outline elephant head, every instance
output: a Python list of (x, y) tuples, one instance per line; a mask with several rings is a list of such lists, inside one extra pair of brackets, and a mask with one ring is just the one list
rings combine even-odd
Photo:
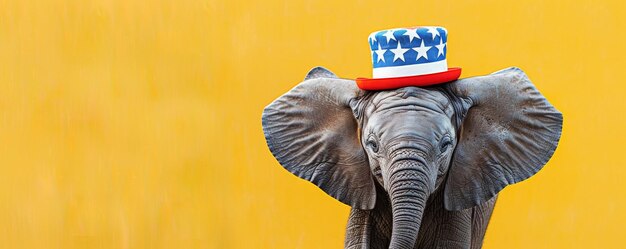
[(294, 174), (313, 183), (332, 197), (355, 208), (368, 210), (375, 206), (377, 183), (388, 193), (391, 202), (393, 222), (390, 248), (413, 248), (427, 199), (435, 190), (442, 188), (445, 209), (458, 210), (469, 208), (489, 200), (507, 185), (516, 183), (533, 175), (547, 163), (556, 148), (561, 135), (562, 115), (538, 91), (520, 69), (510, 68), (485, 76), (469, 78), (431, 87), (406, 87), (394, 90), (371, 92), (359, 90), (354, 81), (338, 78), (328, 70), (318, 67), (310, 71), (304, 81), (265, 108), (262, 119), (263, 128), (269, 149), (283, 167)]

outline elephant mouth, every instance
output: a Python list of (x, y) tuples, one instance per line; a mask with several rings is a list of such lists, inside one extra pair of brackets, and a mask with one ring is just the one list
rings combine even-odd
[(373, 174), (378, 177), (382, 177), (382, 173), (381, 168), (382, 167), (378, 166), (373, 169)]

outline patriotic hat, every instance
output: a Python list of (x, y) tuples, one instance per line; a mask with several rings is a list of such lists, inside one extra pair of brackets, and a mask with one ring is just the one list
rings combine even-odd
[(442, 27), (415, 27), (411, 28), (400, 28), (373, 32), (369, 37), (369, 43), (371, 51), (373, 67), (373, 78), (356, 78), (357, 86), (364, 90), (380, 90), (393, 89), (408, 86), (426, 86), (454, 81), (460, 77), (461, 68), (448, 68), (446, 59), (447, 51), (447, 30)]

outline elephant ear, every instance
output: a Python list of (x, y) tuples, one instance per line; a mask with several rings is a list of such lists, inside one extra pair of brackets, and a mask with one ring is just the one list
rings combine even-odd
[(324, 67), (319, 66), (310, 70), (307, 74), (305, 78), (305, 80), (319, 78), (338, 78), (336, 75)]
[(452, 160), (444, 192), (444, 203), (447, 210), (459, 210), (473, 207), (490, 199), (506, 186), (529, 178), (541, 169), (553, 155), (560, 138), (562, 127), (562, 114), (551, 105), (534, 86), (523, 71), (517, 68), (509, 68), (486, 76), (464, 79), (450, 84), (450, 88), (464, 103), (466, 112), (461, 128), (459, 140)]
[(336, 78), (330, 71), (319, 67), (311, 70), (304, 81), (265, 108), (262, 117), (262, 124), (267, 144), (273, 155), (284, 168), (301, 178), (311, 182), (336, 199), (355, 208), (364, 209), (373, 209), (376, 195), (374, 182), (370, 172), (367, 157), (358, 137), (358, 125), (353, 113), (350, 103), (363, 93), (357, 87), (354, 81)]

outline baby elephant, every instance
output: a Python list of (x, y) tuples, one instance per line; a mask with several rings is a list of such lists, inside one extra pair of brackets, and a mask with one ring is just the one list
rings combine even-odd
[(524, 72), (517, 68), (505, 69), (486, 76), (468, 78), (432, 87), (408, 87), (385, 91), (363, 91), (351, 80), (338, 78), (328, 70), (318, 67), (310, 71), (304, 81), (265, 108), (262, 119), (263, 128), (269, 149), (284, 168), (303, 179), (310, 181), (331, 196), (352, 207), (347, 227), (345, 248), (480, 248), (499, 191), (508, 185), (525, 180), (540, 170), (552, 156), (560, 139), (563, 115), (545, 99), (532, 84)]

